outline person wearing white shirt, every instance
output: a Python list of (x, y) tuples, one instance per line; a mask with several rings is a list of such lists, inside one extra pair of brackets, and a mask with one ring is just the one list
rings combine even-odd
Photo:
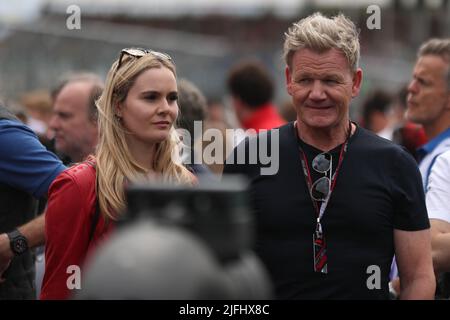
[(430, 221), (431, 231), (433, 265), (438, 282), (436, 296), (438, 298), (448, 299), (450, 296), (450, 150), (437, 157), (435, 163), (432, 168), (430, 173), (428, 186), (426, 196), (426, 203)]
[(431, 226), (431, 231), (434, 269), (436, 273), (445, 272), (450, 272), (450, 150), (439, 156), (436, 160), (429, 177), (429, 182), (426, 194), (426, 204)]

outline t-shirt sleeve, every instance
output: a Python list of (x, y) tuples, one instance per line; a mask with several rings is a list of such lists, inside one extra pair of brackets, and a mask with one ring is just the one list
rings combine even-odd
[(39, 141), (36, 135), (27, 127), (19, 122), (8, 120), (2, 120), (0, 126), (0, 183), (8, 185), (14, 188), (22, 190), (38, 198), (46, 194), (51, 183), (65, 168), (61, 161), (52, 153), (47, 150)]
[(392, 189), (392, 193), (394, 209), (394, 228), (407, 231), (416, 231), (430, 228), (425, 201), (425, 197), (420, 173), (414, 159), (405, 150), (399, 150), (395, 156), (393, 170)]
[(429, 178), (428, 187), (426, 193), (426, 202), (428, 213), (430, 219), (438, 219), (446, 221), (450, 223), (450, 151), (437, 158), (431, 170)]
[(71, 265), (81, 269), (81, 265), (86, 255), (89, 242), (89, 236), (88, 232), (89, 218), (86, 206), (86, 197), (72, 176), (65, 171), (50, 186), (45, 228), (46, 243), (45, 256), (46, 261), (45, 270), (41, 293), (41, 299), (65, 299), (69, 297), (71, 292), (68, 288), (67, 281), (75, 271), (68, 269)]

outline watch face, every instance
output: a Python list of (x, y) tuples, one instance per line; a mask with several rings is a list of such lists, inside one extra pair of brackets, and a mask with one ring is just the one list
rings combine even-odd
[(15, 240), (13, 244), (14, 250), (16, 254), (20, 254), (24, 253), (27, 249), (27, 241), (23, 238), (19, 238)]

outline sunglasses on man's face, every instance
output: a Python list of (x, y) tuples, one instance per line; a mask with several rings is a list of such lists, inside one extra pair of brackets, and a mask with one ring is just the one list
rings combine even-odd
[(117, 66), (116, 71), (119, 69), (122, 64), (123, 60), (124, 57), (129, 56), (136, 58), (139, 58), (146, 55), (147, 54), (151, 54), (156, 57), (160, 59), (169, 61), (173, 63), (172, 59), (168, 54), (152, 50), (141, 48), (125, 48), (123, 49), (122, 49), (120, 54)]
[[(313, 183), (310, 190), (311, 196), (314, 200), (319, 201), (325, 201), (330, 191), (331, 187), (331, 173), (329, 178), (327, 175), (320, 178)], [(330, 153), (325, 152), (319, 154), (313, 159), (312, 163), (312, 167), (316, 172), (321, 173), (328, 174), (326, 173), (332, 170), (332, 157)]]

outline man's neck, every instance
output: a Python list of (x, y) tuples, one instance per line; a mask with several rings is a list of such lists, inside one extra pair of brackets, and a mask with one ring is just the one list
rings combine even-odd
[(423, 126), (426, 136), (428, 140), (431, 140), (449, 128), (450, 128), (450, 119), (445, 119), (447, 118), (443, 117), (438, 120), (438, 121), (431, 124), (426, 125), (424, 124)]
[(70, 155), (68, 155), (73, 163), (78, 163), (83, 161), (90, 155), (91, 155), (95, 153), (96, 143), (95, 145), (85, 146), (85, 148), (83, 150), (79, 150)]
[[(348, 136), (349, 122), (344, 122), (340, 125), (332, 128), (327, 129), (317, 128), (310, 127), (301, 122), (297, 120), (296, 122), (297, 132), (301, 140), (310, 145), (320, 150), (325, 151), (329, 151), (340, 145), (345, 142)], [(354, 124), (351, 124), (352, 135), (356, 128)]]

